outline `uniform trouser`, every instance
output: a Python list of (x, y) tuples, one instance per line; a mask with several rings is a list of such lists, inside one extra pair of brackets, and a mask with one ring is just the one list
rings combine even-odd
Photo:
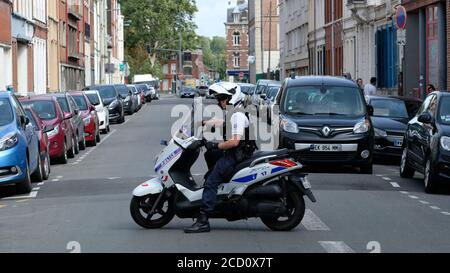
[(226, 183), (230, 179), (233, 174), (233, 171), (236, 165), (235, 155), (231, 152), (225, 152), (222, 157), (220, 157), (215, 165), (211, 171), (204, 185), (202, 200), (202, 206), (200, 210), (201, 214), (209, 216), (213, 213), (216, 203), (218, 188), (219, 184)]

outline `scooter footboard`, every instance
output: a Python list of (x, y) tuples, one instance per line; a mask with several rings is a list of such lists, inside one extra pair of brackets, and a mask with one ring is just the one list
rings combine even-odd
[(140, 197), (153, 194), (158, 194), (162, 192), (164, 187), (163, 188), (163, 183), (160, 178), (154, 178), (152, 179), (147, 181), (141, 184), (137, 187), (135, 188), (133, 192), (133, 196)]

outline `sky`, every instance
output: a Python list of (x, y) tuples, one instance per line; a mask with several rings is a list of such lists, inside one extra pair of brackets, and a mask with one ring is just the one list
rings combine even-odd
[[(211, 37), (216, 36), (220, 36), (225, 37), (225, 25), (227, 13), (228, 4), (230, 0), (196, 0), (198, 12), (195, 16), (195, 21), (198, 27), (197, 32), (198, 35)], [(235, 4), (235, 0), (231, 0), (231, 4)]]

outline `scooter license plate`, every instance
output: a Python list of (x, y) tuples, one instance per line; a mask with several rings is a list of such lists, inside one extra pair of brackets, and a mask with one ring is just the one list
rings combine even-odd
[(311, 185), (308, 180), (307, 177), (304, 177), (302, 180), (303, 187), (306, 189), (311, 189)]

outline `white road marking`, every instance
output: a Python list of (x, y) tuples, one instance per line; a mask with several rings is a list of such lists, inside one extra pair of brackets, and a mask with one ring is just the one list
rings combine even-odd
[(355, 251), (342, 241), (319, 241), (319, 244), (325, 249), (327, 253), (355, 253)]
[(440, 210), (440, 208), (436, 206), (430, 206), (431, 209), (436, 210)]
[(52, 182), (58, 182), (60, 180), (58, 179), (52, 179)]
[(400, 193), (405, 194), (409, 194), (409, 192), (405, 191), (400, 191)]
[(400, 185), (398, 183), (394, 182), (390, 182), (391, 185), (395, 188), (400, 188)]
[(419, 197), (413, 195), (409, 195), (410, 198), (413, 199), (419, 199)]
[(121, 178), (119, 177), (110, 177), (106, 179), (110, 180), (116, 180)]
[(41, 182), (41, 183), (36, 184), (39, 186), (45, 185), (44, 184), (45, 182)]
[(386, 177), (382, 177), (382, 179), (388, 181), (393, 180), (390, 178)]
[(304, 219), (302, 220), (302, 224), (307, 230), (312, 231), (329, 231), (330, 229), (326, 224), (322, 222), (318, 216), (313, 213), (310, 209), (306, 209)]
[(64, 177), (62, 176), (56, 176), (57, 179), (62, 179)]
[(447, 216), (450, 216), (450, 213), (448, 212), (440, 212), (443, 214)]
[(33, 188), (33, 191), (37, 191), (40, 190), (40, 187), (37, 187)]
[(419, 201), (419, 202), (425, 205), (429, 205), (430, 203), (426, 201), (420, 200)]
[(30, 194), (26, 195), (21, 195), (9, 197), (4, 198), (1, 200), (14, 200), (21, 199), (36, 198), (36, 197), (38, 193), (37, 191), (32, 191)]

